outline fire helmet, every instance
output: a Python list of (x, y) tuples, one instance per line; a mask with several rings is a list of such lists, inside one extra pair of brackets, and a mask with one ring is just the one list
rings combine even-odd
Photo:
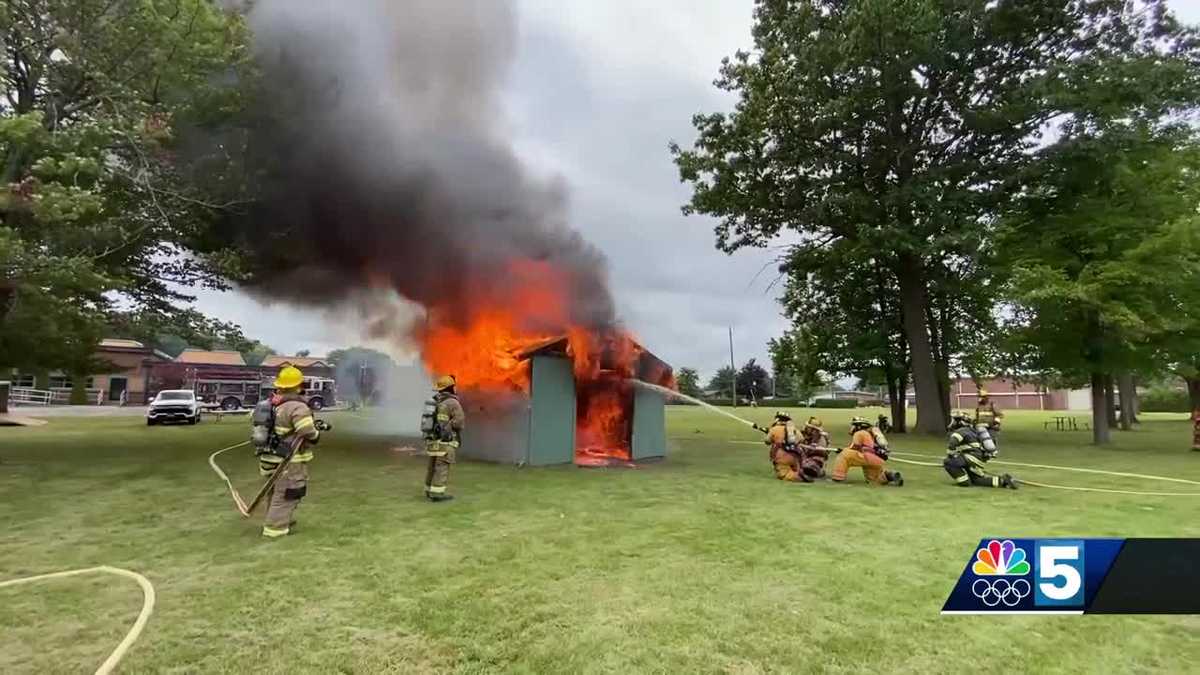
[(303, 374), (298, 368), (289, 365), (281, 368), (273, 384), (276, 389), (291, 389), (300, 387), (303, 382)]
[(775, 413), (775, 419), (780, 420), (786, 420), (790, 421), (792, 419), (790, 413), (784, 410), (780, 410)]
[(989, 393), (987, 389), (981, 388), (978, 390), (978, 394), (979, 398), (985, 398), (989, 396)]
[(850, 421), (850, 426), (852, 430), (863, 428), (869, 428), (871, 425), (869, 421), (864, 418), (860, 416), (854, 416)]
[(435, 391), (443, 391), (452, 388), (456, 386), (456, 378), (452, 375), (443, 375), (438, 377), (434, 386)]
[(951, 420), (949, 428), (953, 429), (965, 426), (970, 426), (972, 418), (966, 411), (960, 410), (951, 411)]
[(806, 425), (807, 428), (812, 428), (821, 429), (823, 426), (822, 422), (819, 417), (812, 416), (807, 420)]

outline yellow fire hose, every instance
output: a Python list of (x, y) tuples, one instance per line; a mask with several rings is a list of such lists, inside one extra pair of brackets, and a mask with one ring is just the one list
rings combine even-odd
[(249, 512), (247, 506), (239, 493), (223, 470), (218, 466), (215, 460), (218, 455), (224, 452), (245, 446), (250, 444), (250, 441), (243, 441), (243, 442), (218, 450), (211, 454), (208, 461), (210, 466), (213, 470), (226, 484), (237, 509), (243, 517), (249, 517)]
[(128, 570), (106, 566), (98, 566), (21, 578), (0, 582), (0, 588), (64, 577), (95, 573), (113, 574), (133, 579), (140, 585), (144, 596), (142, 608), (134, 623), (123, 639), (96, 671), (96, 675), (107, 675), (112, 672), (129, 649), (138, 638), (146, 625), (153, 611), (156, 600), (154, 587), (147, 578), (140, 574)]

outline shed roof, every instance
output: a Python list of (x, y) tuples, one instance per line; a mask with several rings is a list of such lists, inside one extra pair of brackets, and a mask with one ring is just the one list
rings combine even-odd
[(186, 349), (174, 359), (181, 363), (240, 366), (246, 365), (242, 356), (239, 352), (228, 350), (219, 350), (209, 351), (193, 349)]
[[(630, 340), (640, 353), (638, 361), (636, 376), (640, 379), (661, 383), (672, 378), (672, 369), (670, 365), (663, 361), (636, 341)], [(566, 356), (569, 340), (567, 336), (559, 336), (550, 338), (526, 347), (516, 353), (517, 358), (523, 360), (540, 355)]]

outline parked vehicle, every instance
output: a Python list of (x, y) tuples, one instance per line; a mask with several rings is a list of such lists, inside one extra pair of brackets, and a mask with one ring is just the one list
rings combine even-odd
[(305, 377), (303, 386), (302, 395), (311, 409), (317, 411), (336, 403), (336, 391), (335, 380), (330, 378), (312, 377)]
[(192, 390), (165, 390), (159, 392), (150, 404), (146, 414), (146, 420), (147, 426), (153, 426), (161, 422), (172, 421), (185, 421), (189, 424), (197, 424), (200, 419), (200, 403)]
[(252, 408), (259, 399), (260, 381), (257, 373), (247, 373), (247, 377), (242, 379), (217, 378), (196, 378), (194, 387), (197, 395), (203, 402), (219, 406), (224, 410), (236, 410), (242, 408)]

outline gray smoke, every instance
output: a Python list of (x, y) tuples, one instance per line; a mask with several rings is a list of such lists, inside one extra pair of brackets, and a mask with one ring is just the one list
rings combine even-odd
[(515, 55), (516, 19), (511, 3), (495, 0), (259, 0), (248, 15), (263, 83), (244, 131), (246, 169), (253, 205), (229, 219), (227, 232), (255, 261), (250, 290), (296, 303), (329, 304), (347, 299), (353, 290), (385, 282), (407, 298), (435, 312), (468, 315), (472, 308), (506, 303), (516, 292), (509, 265), (520, 258), (542, 261), (565, 272), (571, 322), (602, 328), (615, 320), (603, 256), (567, 225), (564, 186), (534, 179), (520, 163), (505, 132), (500, 96)]

